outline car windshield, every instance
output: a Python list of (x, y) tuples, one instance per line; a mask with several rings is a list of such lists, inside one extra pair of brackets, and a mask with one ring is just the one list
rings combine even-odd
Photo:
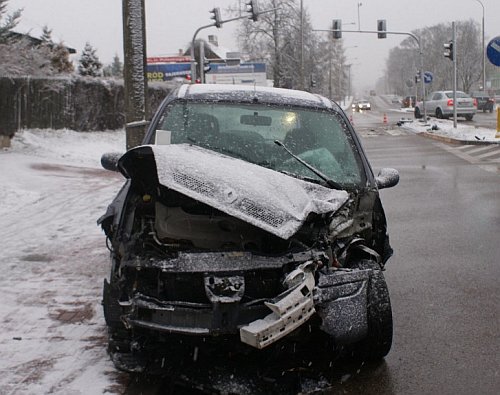
[(174, 101), (167, 106), (156, 127), (155, 133), (150, 137), (150, 143), (163, 144), (192, 144), (202, 147), (256, 164), (315, 182), (324, 182), (319, 176), (292, 157), (281, 147), (276, 144), (275, 140), (282, 142), (295, 154), (329, 178), (342, 186), (360, 185), (365, 179), (358, 151), (342, 118), (335, 112), (257, 104), (253, 104)]

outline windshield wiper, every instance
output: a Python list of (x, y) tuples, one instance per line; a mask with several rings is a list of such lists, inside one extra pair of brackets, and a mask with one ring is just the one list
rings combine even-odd
[(300, 175), (295, 173), (284, 170), (279, 170), (280, 173), (305, 181), (317, 184), (324, 185), (324, 181), (316, 178)]
[(275, 139), (274, 143), (279, 146), (280, 146), (291, 156), (319, 177), (324, 181), (325, 181), (328, 186), (335, 189), (341, 190), (343, 189), (341, 185), (334, 181), (329, 178), (320, 171), (290, 151), (281, 141)]

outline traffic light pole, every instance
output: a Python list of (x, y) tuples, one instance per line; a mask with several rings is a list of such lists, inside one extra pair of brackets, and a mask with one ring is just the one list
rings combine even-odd
[(452, 55), (453, 67), (453, 123), (455, 130), (457, 127), (457, 99), (456, 95), (457, 89), (457, 64), (456, 60), (457, 56), (456, 37), (456, 29), (455, 22), (452, 22), (452, 35), (453, 51)]
[[(198, 34), (201, 30), (216, 26), (212, 23), (213, 24), (206, 25), (198, 28), (195, 32), (192, 39), (190, 51), (191, 65), (191, 81), (193, 84), (196, 80), (197, 76), (196, 69), (195, 48), (195, 42), (197, 34)], [(200, 64), (203, 60), (204, 59), (200, 59)]]
[[(423, 76), (424, 76), (424, 70), (423, 51), (421, 43), (419, 37), (409, 32), (382, 31), (382, 32), (386, 34), (399, 35), (406, 35), (411, 37), (417, 42), (419, 50), (420, 57), (421, 77), (421, 83), (422, 97), (423, 105), (424, 117), (425, 123), (427, 120), (427, 115), (425, 101), (425, 84)], [(336, 33), (363, 33), (380, 34), (381, 31), (375, 30), (333, 30), (329, 29), (319, 30), (315, 29), (314, 31), (320, 31)]]
[[(196, 69), (195, 48), (195, 43), (196, 37), (201, 30), (206, 29), (211, 27), (215, 27), (220, 28), (225, 23), (243, 19), (251, 19), (257, 22), (257, 16), (266, 13), (276, 10), (276, 8), (265, 10), (260, 12), (258, 4), (255, 0), (251, 2), (251, 8), (255, 11), (251, 11), (252, 16), (241, 16), (225, 20), (218, 20), (214, 23), (200, 27), (196, 30), (194, 34), (192, 39), (190, 52), (191, 64), (191, 82), (194, 83), (197, 77)], [(200, 78), (203, 71), (201, 66), (200, 68)], [(200, 59), (200, 63), (201, 65), (204, 59)], [(216, 11), (214, 9), (212, 12)]]

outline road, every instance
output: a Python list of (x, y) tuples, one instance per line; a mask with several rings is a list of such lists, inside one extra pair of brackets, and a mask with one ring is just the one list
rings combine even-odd
[(443, 394), (495, 394), (500, 387), (500, 367), (499, 276), (500, 192), (499, 173), (486, 172), (480, 166), (471, 164), (443, 149), (440, 144), (417, 136), (369, 135), (362, 140), (374, 167), (390, 166), (400, 170), (401, 182), (396, 188), (381, 192), (390, 227), (391, 241), (396, 253), (390, 262), (386, 274), (391, 292), (395, 325), (395, 336), (393, 348), (380, 375), (375, 369), (369, 379), (364, 377), (358, 388), (367, 393), (408, 394), (438, 393)]
[[(499, 259), (500, 255), (500, 172), (496, 163), (475, 162), (457, 154), (454, 147), (408, 133), (382, 121), (375, 110), (368, 115), (355, 113), (354, 121), (374, 169), (393, 167), (400, 171), (401, 181), (397, 188), (381, 191), (395, 255), (388, 263), (386, 274), (392, 299), (394, 322), (394, 341), (392, 350), (382, 363), (373, 365), (340, 359), (330, 348), (319, 353), (305, 350), (278, 355), (247, 355), (218, 360), (200, 350), (198, 361), (176, 360), (178, 368), (175, 374), (164, 377), (129, 376), (115, 370), (105, 352), (105, 328), (100, 304), (102, 281), (108, 270), (104, 237), (94, 223), (123, 181), (118, 175), (80, 164), (70, 154), (79, 145), (81, 153), (103, 148), (105, 142), (94, 136), (83, 141), (63, 140), (59, 135), (51, 139), (47, 133), (35, 146), (46, 140), (47, 151), (62, 146), (66, 147), (61, 153), (28, 155), (34, 134), (25, 137), (17, 152), (0, 152), (0, 167), (10, 172), (0, 172), (0, 200), (2, 255), (0, 345), (0, 393), (13, 395), (41, 393), (68, 394), (106, 393), (125, 394), (200, 393), (201, 386), (186, 388), (191, 379), (211, 384), (208, 393), (240, 393), (411, 394), (497, 394), (500, 387)], [(70, 155), (62, 165), (63, 155)]]
[[(289, 378), (280, 382), (282, 393), (307, 392), (314, 389), (325, 394), (497, 394), (500, 388), (500, 342), (499, 299), (500, 215), (500, 171), (486, 171), (484, 164), (464, 160), (444, 144), (401, 131), (391, 123), (398, 119), (388, 112), (387, 125), (383, 119), (383, 113), (375, 108), (372, 112), (356, 113), (353, 118), (374, 169), (393, 167), (400, 171), (401, 179), (399, 186), (382, 192), (395, 256), (389, 262), (386, 273), (391, 293), (395, 328), (393, 349), (382, 364), (371, 365), (335, 359), (330, 354), (324, 362), (309, 356), (300, 361), (282, 360), (282, 370)], [(172, 380), (139, 377), (127, 389), (127, 394), (159, 394), (166, 388), (173, 388)], [(263, 372), (255, 367), (256, 361), (241, 362), (237, 365), (229, 364), (225, 382), (248, 380), (248, 372)], [(274, 362), (260, 360), (265, 366), (272, 366)], [(261, 393), (253, 387), (248, 393)]]

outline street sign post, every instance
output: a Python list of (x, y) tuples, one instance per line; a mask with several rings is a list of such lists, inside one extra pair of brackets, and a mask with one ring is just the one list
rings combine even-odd
[(500, 67), (500, 36), (497, 36), (490, 41), (487, 47), (486, 52), (487, 56), (491, 63), (495, 65)]

